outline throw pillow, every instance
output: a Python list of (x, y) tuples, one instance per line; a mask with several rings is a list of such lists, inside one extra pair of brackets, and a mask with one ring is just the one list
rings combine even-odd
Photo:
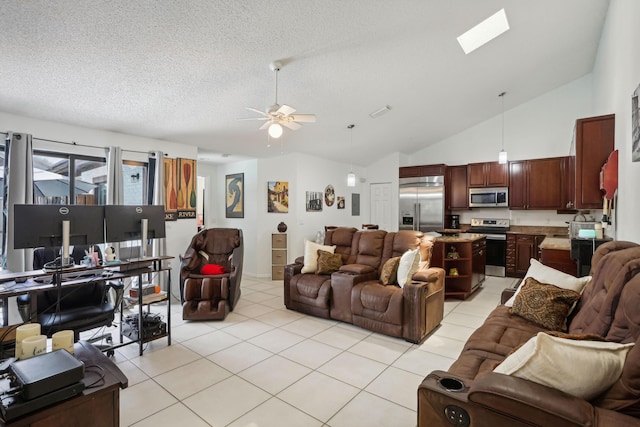
[(383, 266), (380, 275), (380, 282), (384, 285), (389, 285), (397, 283), (397, 274), (398, 266), (400, 261), (400, 257), (394, 257), (387, 260)]
[(342, 265), (342, 257), (340, 254), (336, 254), (322, 250), (318, 250), (318, 258), (316, 274), (323, 274), (328, 275), (334, 272), (339, 270)]
[(504, 305), (510, 307), (512, 307), (516, 297), (527, 278), (532, 277), (541, 283), (554, 285), (561, 288), (573, 290), (581, 294), (584, 288), (588, 284), (591, 279), (591, 276), (587, 276), (579, 278), (570, 275), (547, 266), (532, 258), (530, 261), (530, 266), (524, 278), (515, 293)]
[(566, 319), (574, 303), (580, 298), (580, 294), (572, 290), (560, 288), (554, 285), (542, 284), (533, 278), (528, 278), (515, 299), (511, 312), (550, 330), (558, 331), (566, 329), (565, 324)]
[(594, 398), (612, 386), (621, 375), (627, 354), (634, 344), (622, 344), (610, 342), (575, 340), (554, 337), (541, 332), (528, 341), (519, 349), (505, 359), (494, 371), (501, 374), (512, 375), (551, 387), (588, 401)]
[(312, 241), (305, 240), (304, 263), (301, 272), (304, 273), (315, 273), (317, 269), (318, 250), (326, 251), (334, 254), (336, 246), (327, 246), (318, 244)]
[(201, 269), (201, 274), (204, 275), (217, 275), (226, 273), (226, 271), (225, 267), (220, 265), (214, 264), (205, 264)]
[(397, 278), (399, 286), (402, 287), (408, 282), (411, 281), (413, 274), (418, 271), (419, 267), (420, 259), (420, 253), (418, 249), (413, 250), (408, 250), (401, 256), (397, 272)]

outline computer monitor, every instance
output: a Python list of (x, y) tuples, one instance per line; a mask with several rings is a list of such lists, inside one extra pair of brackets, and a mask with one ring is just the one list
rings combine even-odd
[(62, 247), (61, 267), (71, 265), (69, 254), (69, 245), (83, 245), (100, 244), (104, 242), (104, 207), (89, 205), (50, 205), (16, 204), (13, 211), (14, 225), (14, 248), (19, 249), (43, 247)]
[(106, 205), (105, 210), (106, 241), (110, 243), (138, 240), (144, 241), (142, 243), (143, 252), (141, 256), (146, 256), (146, 239), (165, 238), (165, 213), (163, 205), (143, 205), (139, 206), (121, 205)]

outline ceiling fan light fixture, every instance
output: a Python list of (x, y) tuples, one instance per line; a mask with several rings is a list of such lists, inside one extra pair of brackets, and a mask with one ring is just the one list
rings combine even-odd
[(281, 125), (277, 123), (272, 123), (269, 127), (268, 131), (269, 135), (273, 138), (279, 138), (283, 133), (283, 129)]

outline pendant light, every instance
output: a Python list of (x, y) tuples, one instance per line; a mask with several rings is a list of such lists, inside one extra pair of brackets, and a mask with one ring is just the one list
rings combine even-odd
[(504, 118), (505, 114), (504, 101), (504, 97), (506, 93), (507, 92), (503, 92), (498, 95), (500, 96), (502, 100), (502, 148), (500, 152), (499, 151), (498, 162), (500, 164), (507, 164), (507, 153), (504, 149)]
[[(356, 176), (353, 171), (353, 167), (351, 162), (350, 169), (350, 171), (347, 176), (347, 186), (350, 187), (355, 187), (356, 183)], [(346, 127), (350, 130), (350, 153), (352, 157), (353, 155), (353, 128), (356, 126), (353, 124), (351, 124)]]

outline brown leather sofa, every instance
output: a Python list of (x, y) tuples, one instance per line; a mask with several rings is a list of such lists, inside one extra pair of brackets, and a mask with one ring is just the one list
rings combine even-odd
[[(230, 228), (213, 228), (203, 230), (194, 236), (184, 255), (181, 259), (180, 280), (181, 299), (183, 306), (183, 320), (222, 320), (235, 306), (240, 297), (241, 291), (240, 287), (242, 274), (243, 258), (243, 237), (242, 230)], [(202, 267), (207, 264), (214, 264), (224, 267), (226, 272), (222, 274), (209, 275), (201, 273)]]
[[(418, 388), (418, 426), (488, 426), (640, 426), (640, 274), (640, 246), (630, 242), (610, 242), (599, 247), (592, 259), (592, 279), (585, 289), (569, 319), (568, 332), (572, 334), (595, 334), (614, 342), (636, 344), (626, 357), (621, 377), (606, 391), (590, 401), (569, 395), (557, 389), (516, 377), (493, 372), (494, 367), (516, 348), (544, 329), (510, 312), (508, 307), (500, 304), (467, 341), (460, 355), (447, 372), (435, 371), (428, 375)], [(502, 298), (503, 304), (511, 293), (506, 292)]]
[[(337, 227), (326, 230), (324, 245), (336, 245), (335, 253), (341, 254), (343, 266), (331, 275), (308, 273), (301, 273), (304, 262), (304, 257), (297, 258), (295, 263), (285, 266), (284, 283), (284, 300), (287, 308), (319, 317), (343, 321), (374, 331), (416, 343), (421, 341), (440, 324), (443, 317), (444, 295), (444, 270), (428, 266), (432, 243), (423, 233), (411, 231), (387, 232), (383, 230), (369, 230), (359, 231), (355, 228)], [(389, 258), (401, 256), (406, 250), (420, 248), (422, 262), (418, 271), (402, 288), (396, 285), (383, 285), (379, 279), (383, 265)]]

